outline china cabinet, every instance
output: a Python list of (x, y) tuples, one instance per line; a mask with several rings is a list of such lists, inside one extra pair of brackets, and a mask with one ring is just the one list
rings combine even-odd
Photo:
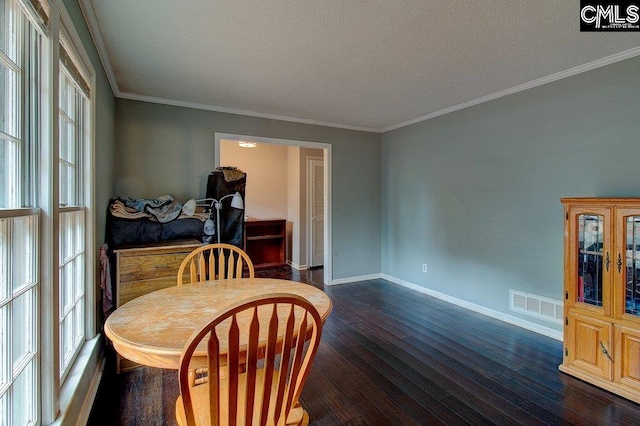
[(558, 368), (564, 372), (632, 400), (640, 404), (640, 199), (563, 198), (565, 224), (564, 229), (564, 299), (564, 311), (565, 315), (563, 364)]

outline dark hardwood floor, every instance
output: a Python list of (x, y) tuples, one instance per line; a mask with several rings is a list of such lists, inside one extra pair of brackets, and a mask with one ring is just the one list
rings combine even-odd
[[(302, 403), (309, 413), (312, 425), (513, 424), (640, 425), (640, 405), (634, 403), (559, 372), (557, 368), (561, 361), (562, 343), (381, 280), (322, 287), (322, 270), (298, 272), (287, 267), (274, 270), (262, 271), (257, 275), (297, 280), (323, 288), (332, 299), (334, 308), (324, 327), (321, 345), (302, 395)], [(111, 353), (89, 421), (89, 425), (174, 425), (174, 402), (179, 393), (176, 371), (144, 368), (116, 375)]]

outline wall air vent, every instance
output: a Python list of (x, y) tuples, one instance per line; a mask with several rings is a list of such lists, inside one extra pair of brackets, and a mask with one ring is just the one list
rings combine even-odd
[(541, 296), (535, 295), (512, 289), (509, 290), (510, 302), (509, 309), (514, 312), (534, 317), (561, 325), (563, 316), (563, 305), (562, 301)]

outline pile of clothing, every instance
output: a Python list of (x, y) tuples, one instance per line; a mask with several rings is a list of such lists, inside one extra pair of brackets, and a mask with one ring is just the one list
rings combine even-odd
[(208, 213), (200, 212), (195, 212), (195, 200), (190, 200), (184, 204), (177, 201), (169, 195), (164, 195), (154, 199), (135, 199), (123, 196), (115, 198), (109, 206), (110, 212), (114, 217), (125, 219), (142, 219), (144, 218), (161, 223), (166, 223), (176, 219), (187, 218), (197, 218), (204, 222), (208, 217)]

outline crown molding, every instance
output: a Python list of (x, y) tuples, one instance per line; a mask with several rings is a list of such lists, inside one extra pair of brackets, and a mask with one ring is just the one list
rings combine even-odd
[(600, 59), (544, 77), (501, 91), (444, 109), (423, 116), (381, 129), (382, 133), (408, 126), (420, 122), (483, 103), (533, 88), (562, 79), (589, 71), (640, 55), (640, 47), (628, 50)]
[(269, 119), (307, 124), (367, 132), (380, 133), (380, 129), (348, 125), (339, 123), (326, 122), (322, 121), (274, 114), (255, 112), (256, 111), (238, 109), (199, 103), (142, 95), (133, 93), (121, 92), (118, 98), (161, 104), (204, 110)]

